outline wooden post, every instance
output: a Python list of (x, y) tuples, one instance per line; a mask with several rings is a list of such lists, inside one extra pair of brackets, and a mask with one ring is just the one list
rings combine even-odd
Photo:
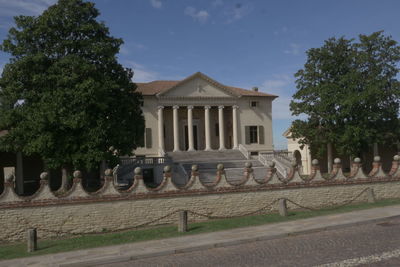
[(178, 228), (178, 232), (187, 232), (188, 228), (188, 215), (187, 211), (179, 211), (179, 215)]
[(375, 203), (376, 201), (376, 200), (373, 189), (371, 188), (370, 188), (366, 191), (367, 195), (368, 203)]
[(279, 213), (280, 215), (285, 217), (288, 216), (287, 207), (286, 199), (279, 199), (279, 208), (278, 206)]
[(27, 234), (27, 251), (29, 252), (33, 252), (37, 250), (37, 232), (35, 228), (31, 229), (28, 229)]

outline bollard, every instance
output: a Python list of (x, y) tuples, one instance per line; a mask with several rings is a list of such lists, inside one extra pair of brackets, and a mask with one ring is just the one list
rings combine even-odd
[(279, 208), (278, 206), (279, 213), (280, 215), (285, 217), (288, 216), (287, 208), (286, 199), (279, 199)]
[(34, 229), (28, 229), (27, 232), (27, 251), (29, 252), (33, 252), (37, 250), (37, 233), (36, 228), (32, 228)]
[(366, 190), (367, 195), (368, 203), (375, 203), (376, 201), (374, 192), (372, 188), (368, 188), (367, 192)]
[(187, 232), (188, 228), (188, 215), (187, 211), (179, 211), (179, 215), (178, 228), (178, 232)]

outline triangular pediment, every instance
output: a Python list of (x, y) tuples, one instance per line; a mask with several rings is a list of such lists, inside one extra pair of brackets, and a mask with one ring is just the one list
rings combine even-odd
[(201, 73), (195, 73), (195, 74), (183, 80), (174, 86), (158, 94), (158, 96), (171, 97), (233, 97), (238, 96), (227, 88), (223, 85), (208, 77)]

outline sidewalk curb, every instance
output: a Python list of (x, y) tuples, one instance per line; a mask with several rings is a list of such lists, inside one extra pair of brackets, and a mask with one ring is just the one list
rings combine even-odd
[(400, 218), (400, 215), (391, 216), (377, 218), (356, 222), (346, 223), (329, 226), (316, 227), (312, 229), (293, 231), (287, 231), (289, 232), (273, 235), (268, 235), (256, 237), (237, 239), (239, 240), (219, 241), (214, 243), (199, 245), (195, 245), (182, 249), (165, 249), (161, 251), (144, 253), (136, 255), (127, 256), (118, 255), (85, 261), (85, 260), (78, 261), (57, 265), (63, 267), (88, 266), (94, 266), (102, 264), (118, 263), (147, 258), (170, 255), (190, 252), (204, 250), (214, 248), (227, 247), (253, 242), (271, 240), (286, 237), (331, 230), (371, 223)]

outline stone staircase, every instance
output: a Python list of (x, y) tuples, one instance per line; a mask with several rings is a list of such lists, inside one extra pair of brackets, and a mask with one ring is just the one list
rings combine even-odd
[[(191, 172), (191, 166), (194, 164), (198, 165), (199, 171), (199, 179), (205, 184), (211, 184), (216, 180), (217, 166), (220, 163), (224, 164), (227, 180), (231, 183), (237, 183), (241, 181), (243, 177), (243, 173), (246, 162), (251, 162), (257, 179), (262, 179), (266, 173), (266, 167), (261, 164), (257, 159), (246, 159), (240, 151), (234, 150), (227, 150), (223, 151), (209, 151), (177, 152), (168, 153), (175, 163), (181, 164), (183, 168), (188, 175), (189, 176)], [(178, 185), (184, 185), (189, 178), (183, 179), (182, 175), (177, 174), (178, 179), (174, 179), (174, 183)]]

